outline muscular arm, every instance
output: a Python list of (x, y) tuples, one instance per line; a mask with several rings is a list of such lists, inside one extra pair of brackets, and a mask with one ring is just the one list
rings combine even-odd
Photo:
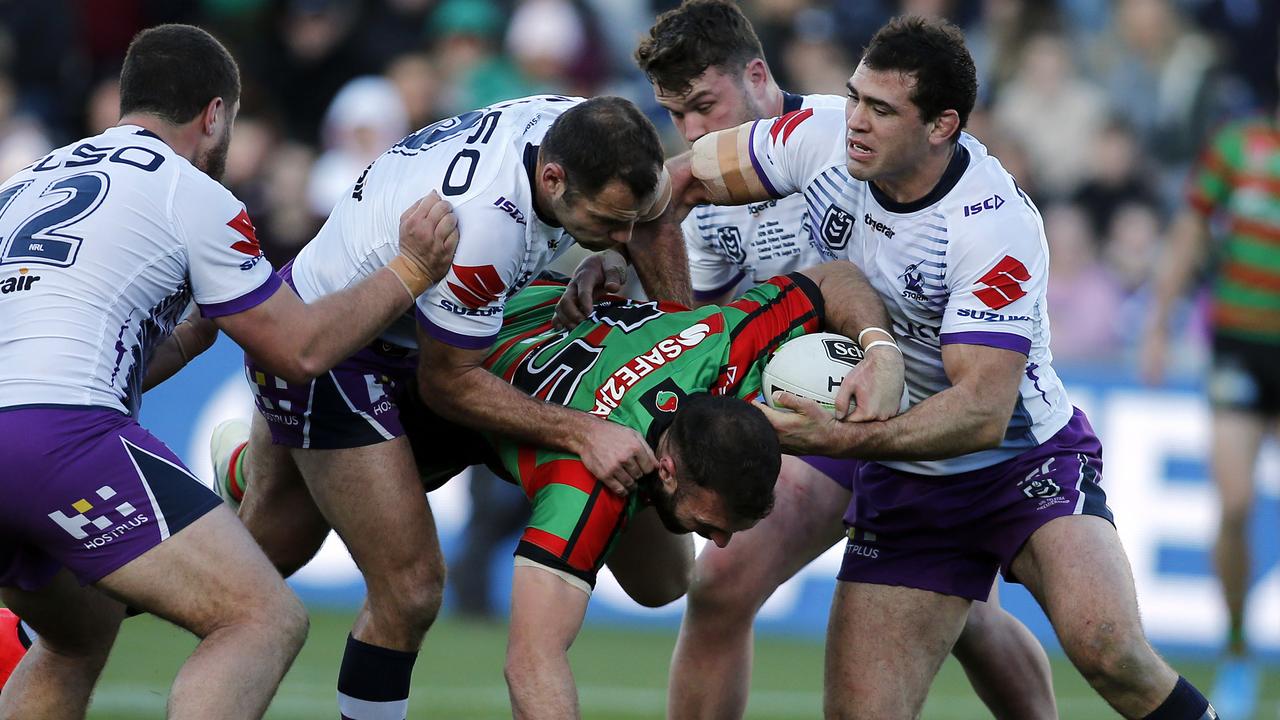
[[(384, 329), (411, 306), (414, 292), (426, 291), (427, 280), (421, 280), (422, 286), (407, 290), (408, 284), (390, 267), (383, 267), (352, 287), (325, 296), (312, 303), (304, 303), (289, 286), (283, 285), (267, 300), (245, 311), (216, 318), (214, 322), (268, 371), (291, 382), (304, 382), (327, 370), (369, 343)], [(441, 278), (452, 259), (457, 241), (456, 219), (448, 203), (425, 199), (405, 212), (401, 219), (400, 234), (402, 253), (396, 260), (413, 255), (412, 266), (432, 280)]]
[(799, 412), (788, 414), (762, 408), (778, 430), (784, 449), (797, 454), (815, 454), (876, 460), (929, 460), (950, 458), (998, 446), (1002, 440), (1016, 403), (1021, 377), (1026, 365), (1026, 356), (1015, 351), (976, 345), (949, 344), (943, 346), (942, 357), (951, 387), (923, 401), (907, 412), (884, 421), (856, 423), (837, 421), (811, 401), (797, 399), (790, 405)]
[(148, 366), (143, 382), (143, 392), (148, 391), (166, 380), (176, 373), (189, 362), (212, 346), (217, 337), (217, 327), (209, 320), (193, 316), (178, 324), (171, 335), (157, 349)]
[(638, 433), (626, 427), (593, 417), (585, 413), (535, 399), (487, 371), (482, 365), (489, 351), (461, 349), (435, 340), (420, 330), (418, 335), (421, 351), (418, 377), (423, 401), (443, 417), (468, 426), (504, 435), (522, 443), (570, 452), (579, 455), (591, 474), (621, 494), (635, 485), (634, 481), (655, 469), (656, 463), (652, 451)]
[(566, 653), (580, 630), (590, 596), (547, 570), (527, 565), (518, 565), (513, 571), (512, 604), (507, 655), (504, 671), (509, 689), (513, 716), (518, 720), (559, 720), (580, 717), (576, 686)]

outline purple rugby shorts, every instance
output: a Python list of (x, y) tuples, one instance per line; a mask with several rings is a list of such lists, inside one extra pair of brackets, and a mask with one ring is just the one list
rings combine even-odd
[(985, 601), (998, 571), (1014, 582), (1009, 565), (1034, 532), (1053, 519), (1073, 515), (1093, 515), (1115, 523), (1100, 485), (1103, 465), (1101, 445), (1084, 414), (1077, 409), (1066, 426), (1046, 442), (1011, 459), (981, 469), (945, 476), (930, 476), (897, 471), (875, 462), (862, 462), (856, 472), (854, 497), (845, 516), (849, 539), (838, 578), (844, 581), (909, 587)]
[(32, 406), (0, 410), (0, 456), (5, 457), (5, 471), (0, 476), (0, 577), (0, 585), (31, 591), (42, 588), (65, 566), (83, 585), (95, 582), (137, 558), (221, 504), (221, 500), (190, 473), (174, 453), (129, 416), (108, 408), (61, 406)]

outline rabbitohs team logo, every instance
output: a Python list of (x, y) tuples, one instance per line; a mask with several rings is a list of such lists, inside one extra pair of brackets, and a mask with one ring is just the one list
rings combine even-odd
[(673, 392), (664, 390), (658, 392), (655, 397), (655, 407), (660, 411), (669, 413), (673, 413), (678, 409), (679, 401), (679, 396)]
[(725, 226), (717, 229), (717, 234), (719, 243), (725, 254), (731, 258), (736, 262), (740, 263), (745, 260), (745, 253), (740, 232), (738, 228), (734, 226)]

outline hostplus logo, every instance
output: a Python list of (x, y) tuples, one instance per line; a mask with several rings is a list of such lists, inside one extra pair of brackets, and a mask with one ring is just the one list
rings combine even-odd
[[(83, 541), (86, 549), (98, 548), (111, 542), (125, 533), (150, 521), (148, 517), (140, 512), (130, 503), (126, 501), (105, 509), (99, 509), (87, 499), (81, 498), (70, 505), (75, 514), (69, 515), (60, 510), (48, 513), (48, 517), (74, 538)], [(101, 501), (109, 501), (118, 494), (110, 485), (103, 485), (95, 493)], [(88, 527), (100, 534), (91, 537)], [(112, 511), (119, 516), (119, 520), (111, 518)]]
[(919, 269), (919, 263), (914, 263), (909, 265), (905, 268), (903, 273), (897, 277), (904, 282), (905, 288), (901, 294), (905, 299), (914, 300), (918, 302), (925, 302), (927, 298), (924, 293), (923, 277)]

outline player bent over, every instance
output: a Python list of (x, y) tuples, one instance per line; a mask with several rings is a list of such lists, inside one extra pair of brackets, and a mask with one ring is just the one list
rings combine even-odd
[[(692, 544), (678, 534), (697, 532), (719, 546), (728, 545), (732, 533), (749, 528), (769, 511), (780, 455), (771, 429), (744, 399), (759, 394), (761, 365), (773, 350), (788, 339), (824, 328), (852, 335), (886, 319), (874, 293), (854, 266), (838, 261), (770, 280), (725, 307), (709, 306), (690, 311), (676, 305), (613, 299), (596, 306), (588, 321), (562, 332), (552, 325), (563, 285), (539, 283), (515, 296), (507, 305), (504, 323), (484, 362), (488, 371), (549, 404), (563, 405), (637, 431), (655, 451), (658, 468), (627, 495), (613, 494), (574, 453), (536, 447), (487, 433), (489, 462), (520, 484), (533, 505), (532, 518), (516, 550), (510, 635), (506, 671), (516, 718), (577, 718), (577, 699), (566, 653), (580, 627), (598, 570), (605, 562), (631, 596), (644, 605), (661, 606), (685, 593), (692, 568)], [(403, 397), (407, 430), (415, 441), (428, 488), (448, 479), (464, 466), (485, 458), (471, 435), (436, 419), (424, 426), (412, 397)], [(875, 347), (855, 370), (857, 401), (871, 417), (887, 417), (896, 411), (902, 390), (901, 357), (893, 347)], [(254, 500), (258, 476), (250, 469), (245, 508)], [(316, 553), (325, 535), (318, 531), (301, 551)]]
[[(160, 616), (196, 634), (201, 642), (176, 675), (168, 702), (169, 718), (260, 718), (307, 633), (306, 612), (234, 516), (182, 464), (179, 458), (136, 422), (142, 394), (211, 345), (220, 327), (276, 374), (298, 382), (320, 373), (367, 342), (448, 267), (453, 241), (437, 242), (435, 233), (449, 234), (447, 203), (421, 203), (403, 219), (395, 268), (307, 306), (282, 282), (262, 256), (245, 208), (216, 181), (222, 174), (241, 87), (236, 63), (215, 38), (194, 26), (166, 25), (140, 32), (129, 48), (121, 75), (121, 124), (102, 133), (54, 151), (0, 185), (0, 233), (7, 239), (1, 264), (21, 282), (0, 304), (0, 454), (7, 463), (1, 493), (0, 597), (40, 634), (0, 696), (0, 718), (81, 718), (123, 618), (125, 604)], [(193, 299), (205, 319), (178, 322)], [(238, 562), (224, 562), (228, 549)]]
[[(976, 96), (976, 72), (959, 30), (943, 22), (903, 16), (877, 32), (849, 81), (845, 113), (814, 108), (708, 135), (695, 143), (691, 154), (668, 163), (679, 208), (701, 201), (738, 204), (804, 192), (815, 232), (827, 255), (848, 258), (864, 270), (889, 310), (906, 359), (912, 407), (885, 421), (842, 422), (811, 402), (783, 398), (794, 414), (766, 411), (788, 451), (857, 458), (836, 470), (851, 479), (855, 499), (844, 519), (851, 532), (828, 628), (825, 707), (829, 718), (916, 718), (940, 664), (960, 634), (972, 602), (986, 598), (997, 571), (1029, 588), (1049, 617), (1069, 657), (1095, 689), (1124, 717), (1158, 720), (1217, 718), (1205, 698), (1158, 657), (1143, 635), (1130, 570), (1101, 490), (1101, 446), (1082, 413), (1072, 407), (1050, 364), (1046, 308), (1047, 245), (1037, 208), (979, 142), (961, 131)], [(671, 221), (660, 232), (679, 232)], [(690, 173), (698, 179), (686, 193)]]

